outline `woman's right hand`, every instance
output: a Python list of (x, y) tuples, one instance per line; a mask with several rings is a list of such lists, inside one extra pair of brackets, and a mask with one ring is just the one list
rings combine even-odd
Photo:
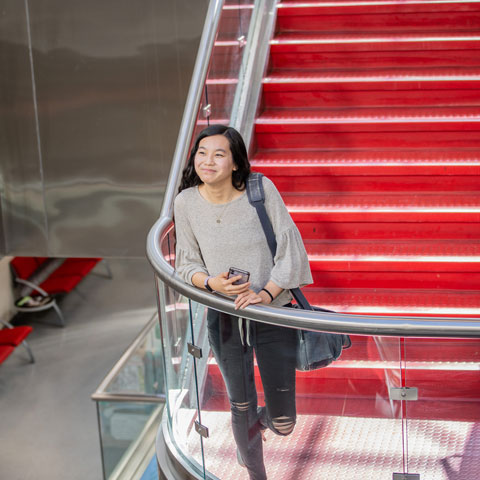
[(212, 278), (209, 281), (209, 286), (214, 290), (221, 293), (228, 295), (237, 295), (246, 292), (249, 288), (251, 284), (250, 282), (242, 283), (244, 284), (234, 285), (233, 283), (238, 280), (242, 279), (242, 275), (238, 275), (230, 278), (228, 278), (228, 272), (224, 272)]

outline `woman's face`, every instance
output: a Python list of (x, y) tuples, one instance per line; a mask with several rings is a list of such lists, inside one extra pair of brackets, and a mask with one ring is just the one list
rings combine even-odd
[(228, 139), (222, 135), (215, 135), (204, 138), (200, 142), (199, 147), (196, 153), (194, 161), (195, 171), (203, 183), (210, 186), (218, 186), (227, 185), (232, 186), (232, 172), (237, 169), (234, 163)]

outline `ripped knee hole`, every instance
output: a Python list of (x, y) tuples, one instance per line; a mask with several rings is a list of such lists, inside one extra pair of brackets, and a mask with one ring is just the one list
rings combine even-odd
[(244, 403), (236, 402), (231, 402), (231, 406), (238, 411), (242, 412), (244, 411), (248, 411), (250, 407), (250, 402), (242, 402)]
[(283, 416), (281, 417), (277, 417), (272, 419), (272, 424), (275, 429), (278, 433), (278, 434), (286, 436), (292, 433), (294, 429), (295, 425), (295, 421), (290, 417)]

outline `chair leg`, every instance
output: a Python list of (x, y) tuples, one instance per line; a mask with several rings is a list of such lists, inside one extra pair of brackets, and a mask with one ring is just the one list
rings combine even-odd
[(87, 299), (86, 295), (81, 292), (77, 285), (72, 291), (76, 293), (83, 301), (87, 301)]
[(108, 261), (105, 259), (103, 259), (103, 261), (105, 268), (107, 272), (107, 278), (112, 279), (113, 277), (113, 275), (110, 268)]
[(100, 273), (93, 271), (92, 270), (91, 275), (94, 275), (99, 276), (105, 278), (111, 279), (114, 278), (107, 260), (106, 259), (102, 259), (100, 263), (102, 263), (105, 267), (105, 269), (106, 273)]
[(35, 358), (31, 349), (26, 341), (24, 340), (22, 343), (25, 348), (27, 351), (30, 358), (31, 363), (35, 363)]
[(52, 306), (55, 310), (57, 314), (60, 319), (60, 326), (65, 327), (65, 321), (62, 313), (55, 300), (54, 299), (54, 304), (53, 302)]

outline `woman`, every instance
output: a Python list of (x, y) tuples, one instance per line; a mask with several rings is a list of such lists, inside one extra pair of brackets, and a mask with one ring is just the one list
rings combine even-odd
[[(273, 183), (264, 177), (265, 205), (276, 236), (277, 252), (273, 260), (255, 208), (250, 205), (246, 193), (246, 181), (251, 171), (244, 141), (235, 129), (221, 125), (215, 125), (207, 128), (200, 133), (192, 149), (175, 202), (176, 246), (176, 269), (185, 281), (200, 288), (232, 296), (238, 310), (254, 304), (290, 305), (291, 297), (289, 289), (312, 283), (308, 259), (301, 237)], [(293, 431), (296, 419), (295, 396), (295, 330), (256, 322), (251, 322), (209, 309), (207, 317), (210, 345), (225, 382), (231, 407), (233, 433), (237, 446), (238, 461), (246, 466), (251, 480), (263, 480), (267, 478), (263, 459), (262, 432), (267, 428), (279, 435), (288, 435)], [(266, 406), (257, 409), (257, 394), (254, 382), (254, 351), (264, 389)], [(236, 284), (242, 276), (227, 277), (230, 266), (250, 272), (249, 282)]]

